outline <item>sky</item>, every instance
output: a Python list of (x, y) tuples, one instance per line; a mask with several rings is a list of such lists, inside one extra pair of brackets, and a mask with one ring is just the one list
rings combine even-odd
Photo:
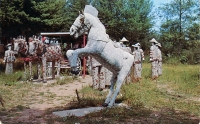
[(159, 6), (161, 4), (170, 3), (171, 0), (152, 0), (154, 3), (154, 5)]
[[(171, 3), (169, 2), (173, 0), (152, 0), (155, 7), (154, 9), (157, 8), (163, 4), (169, 3)], [(154, 28), (155, 30), (159, 30), (160, 24), (160, 20), (156, 20), (156, 23)]]

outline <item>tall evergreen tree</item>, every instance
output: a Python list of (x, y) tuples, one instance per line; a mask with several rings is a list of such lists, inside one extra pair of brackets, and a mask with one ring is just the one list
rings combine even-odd
[(14, 37), (18, 35), (24, 35), (28, 36), (44, 31), (60, 31), (67, 21), (68, 19), (66, 15), (65, 1), (63, 0), (1, 0), (0, 9), (1, 11), (0, 16), (2, 17), (0, 21), (2, 30), (2, 35), (7, 36), (12, 36)]
[(125, 37), (130, 41), (130, 45), (136, 42), (140, 42), (145, 41), (145, 39), (149, 33), (150, 32), (150, 28), (153, 26), (152, 21), (152, 17), (150, 14), (151, 11), (153, 6), (152, 5), (153, 3), (149, 0), (136, 0), (138, 1), (132, 0), (94, 0), (93, 5), (94, 6), (99, 10), (99, 16), (104, 24), (107, 26), (107, 33), (113, 38), (117, 40), (119, 40), (123, 37)]
[[(197, 20), (198, 6), (197, 8), (198, 1), (196, 0), (174, 0), (169, 3), (165, 4), (164, 5), (160, 7), (162, 19), (162, 23), (160, 31), (161, 31), (161, 36), (163, 42), (164, 40), (167, 45), (168, 43), (168, 51), (173, 51), (179, 54), (180, 55), (185, 45), (184, 44), (189, 40), (190, 36), (187, 35), (188, 29), (189, 29), (194, 26), (194, 22), (195, 24)], [(197, 25), (196, 28), (198, 27)]]
[(80, 11), (84, 10), (85, 5), (88, 5), (89, 3), (89, 1), (87, 0), (68, 0), (65, 7), (66, 7), (67, 11), (66, 14), (67, 12), (68, 21), (65, 25), (64, 29), (62, 30), (65, 31), (69, 31), (69, 29), (73, 23), (74, 21), (78, 16)]

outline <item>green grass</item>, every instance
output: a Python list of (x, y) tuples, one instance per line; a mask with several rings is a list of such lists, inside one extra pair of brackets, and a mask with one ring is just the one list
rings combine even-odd
[[(186, 124), (199, 123), (200, 113), (200, 89), (200, 66), (198, 65), (167, 64), (163, 64), (163, 75), (156, 80), (151, 80), (151, 67), (150, 63), (143, 63), (142, 78), (139, 82), (135, 82), (128, 84), (123, 84), (120, 93), (117, 98), (115, 102), (121, 102), (127, 104), (130, 108), (118, 108), (104, 109), (98, 112), (93, 113), (89, 114), (84, 117), (77, 117), (73, 116), (62, 118), (48, 118), (47, 121), (52, 123), (56, 121), (61, 122), (68, 124), (81, 123), (87, 124), (94, 123), (101, 124), (126, 123), (130, 122), (135, 123), (168, 123), (172, 124), (181, 123)], [(31, 83), (21, 83), (18, 81), (23, 80), (22, 75), (23, 74), (20, 70), (19, 72), (12, 74), (12, 79), (7, 75), (3, 73), (0, 74), (0, 93), (5, 101), (5, 107), (0, 107), (0, 115), (4, 115), (8, 113), (4, 112), (8, 109), (16, 108), (18, 112), (24, 109), (24, 108), (28, 108), (28, 104), (23, 101), (29, 93), (29, 91), (33, 90), (42, 85), (35, 85)], [(105, 99), (108, 91), (101, 91), (95, 90), (90, 87), (84, 87), (81, 91), (77, 91), (80, 98), (80, 102), (75, 98), (65, 107), (58, 108), (56, 107), (48, 111), (50, 113), (56, 110), (60, 110), (78, 108), (88, 107), (95, 106), (101, 106)], [(57, 79), (55, 83), (46, 86), (51, 87), (58, 85), (63, 85), (70, 82), (73, 82), (73, 78), (66, 77), (62, 79)], [(44, 96), (52, 101), (55, 96), (55, 94), (41, 92), (34, 95)], [(46, 102), (41, 100), (40, 103)]]
[[(187, 65), (163, 64), (163, 75), (156, 80), (151, 80), (151, 65), (146, 63), (143, 64), (142, 79), (140, 82), (135, 82), (130, 84), (126, 84), (122, 85), (121, 92), (122, 96), (118, 95), (116, 101), (119, 101), (128, 105), (132, 108), (130, 110), (126, 109), (122, 110), (113, 108), (108, 110), (113, 112), (110, 113), (105, 111), (98, 112), (88, 115), (93, 117), (89, 120), (96, 123), (99, 117), (104, 118), (98, 123), (108, 123), (110, 120), (112, 123), (121, 122), (133, 122), (136, 120), (130, 120), (130, 118), (136, 118), (134, 117), (143, 118), (147, 116), (148, 119), (151, 114), (149, 113), (158, 112), (162, 116), (158, 119), (154, 119), (155, 123), (191, 123), (198, 122), (198, 118), (200, 117), (200, 103), (199, 99), (200, 93), (200, 81), (199, 77), (200, 71), (200, 65)], [(104, 101), (108, 92), (103, 92), (95, 90), (89, 87), (84, 87), (80, 92), (81, 96), (80, 103), (76, 107), (100, 106)], [(81, 123), (86, 123), (88, 122), (82, 119)], [(123, 115), (119, 115), (119, 111)], [(69, 121), (65, 121), (63, 122), (69, 123)], [(124, 117), (123, 112), (126, 113)], [(134, 110), (136, 113), (138, 114), (134, 114)], [(193, 115), (195, 119), (193, 121)], [(130, 116), (127, 115), (130, 114)]]

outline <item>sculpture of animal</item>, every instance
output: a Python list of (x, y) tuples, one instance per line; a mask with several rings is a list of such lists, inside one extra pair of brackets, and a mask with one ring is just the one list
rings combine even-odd
[[(88, 40), (86, 46), (83, 48), (78, 49), (74, 50), (68, 50), (66, 54), (70, 63), (72, 73), (77, 74), (79, 71), (76, 64), (77, 58), (79, 56), (87, 56), (89, 55), (93, 57), (113, 73), (112, 81), (111, 84), (109, 92), (105, 101), (102, 106), (112, 107), (114, 105), (115, 101), (116, 98), (120, 91), (122, 84), (130, 70), (133, 64), (134, 58), (131, 54), (117, 47), (115, 47), (114, 43), (109, 37), (104, 26), (100, 21), (97, 16), (91, 14), (86, 12), (84, 12), (77, 17), (70, 29), (70, 35), (76, 38), (84, 34), (87, 30), (88, 34)], [(116, 88), (114, 88), (115, 83), (116, 84)]]
[[(59, 44), (49, 45), (42, 43), (39, 39), (35, 38), (34, 37), (33, 41), (30, 41), (29, 44), (29, 54), (32, 56), (37, 56), (41, 58), (42, 60), (42, 69), (43, 81), (44, 83), (47, 82), (47, 78), (46, 75), (47, 69), (46, 67), (47, 61), (51, 61), (52, 63), (52, 72), (54, 72), (55, 68), (54, 65), (55, 67), (55, 62), (57, 62), (58, 63), (57, 76), (59, 76), (60, 70), (60, 62), (63, 58), (62, 51), (61, 53), (61, 48)], [(52, 78), (54, 79), (56, 74), (52, 73)]]
[(30, 80), (31, 80), (33, 79), (32, 74), (32, 58), (28, 57), (28, 46), (26, 41), (25, 38), (19, 36), (18, 38), (13, 38), (14, 44), (14, 50), (15, 54), (19, 54), (18, 53), (21, 55), (22, 59), (24, 62), (24, 73), (26, 77), (27, 75), (27, 62), (29, 66), (29, 70)]

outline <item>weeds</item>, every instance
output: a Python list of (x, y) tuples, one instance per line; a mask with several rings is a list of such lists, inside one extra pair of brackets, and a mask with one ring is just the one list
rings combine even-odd
[[(84, 117), (77, 117), (73, 116), (62, 118), (48, 118), (47, 121), (48, 123), (61, 122), (68, 124), (81, 123), (88, 124), (95, 123), (99, 124), (128, 123), (192, 123), (199, 123), (200, 110), (200, 106), (199, 99), (200, 94), (199, 87), (200, 89), (199, 71), (200, 67), (196, 65), (168, 64), (163, 64), (163, 75), (156, 80), (151, 80), (151, 65), (143, 62), (142, 79), (140, 82), (136, 82), (129, 84), (123, 84), (120, 93), (123, 95), (118, 95), (116, 102), (126, 103), (130, 108), (118, 108), (104, 109), (98, 112), (88, 114)], [(5, 101), (5, 108), (0, 108), (0, 115), (5, 115), (12, 116), (14, 115), (6, 113), (7, 108), (15, 108), (19, 111), (22, 111), (31, 102), (35, 102), (37, 96), (46, 98), (36, 102), (41, 103), (47, 102), (44, 100), (53, 100), (66, 99), (65, 97), (61, 97), (57, 98), (57, 95), (53, 93), (41, 91), (36, 94), (30, 94), (30, 92), (42, 86), (43, 85), (36, 85), (29, 83), (20, 83), (23, 73), (19, 71), (19, 72), (12, 74), (13, 79), (11, 79), (5, 74), (0, 74), (0, 93)], [(59, 108), (59, 109), (55, 107), (54, 110), (60, 110), (78, 108), (88, 107), (95, 106), (101, 106), (105, 99), (107, 94), (107, 90), (103, 91), (94, 90), (90, 87), (83, 87), (82, 91), (78, 91), (79, 97), (79, 103), (75, 98), (75, 101), (71, 101), (67, 106)], [(60, 79), (56, 79), (55, 83), (46, 86), (49, 87), (60, 85), (64, 85), (73, 82), (74, 78), (65, 76)], [(24, 103), (23, 99), (28, 96), (29, 100), (29, 103)], [(49, 111), (50, 114), (53, 110)]]

